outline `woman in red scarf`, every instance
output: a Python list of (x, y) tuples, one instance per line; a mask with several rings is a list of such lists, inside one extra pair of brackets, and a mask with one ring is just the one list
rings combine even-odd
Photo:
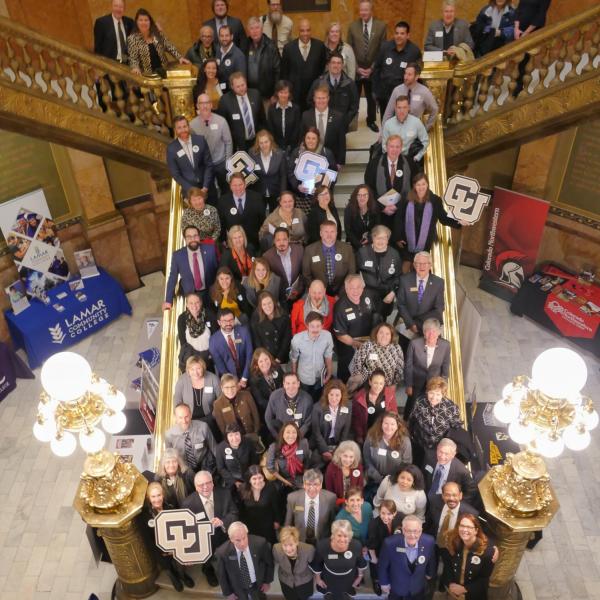
[(311, 453), (307, 440), (302, 438), (302, 434), (294, 422), (290, 422), (283, 425), (275, 442), (271, 444), (268, 450), (266, 460), (266, 467), (272, 478), (277, 479), (286, 496), (289, 492), (303, 487), (302, 478), (304, 471), (310, 465)]

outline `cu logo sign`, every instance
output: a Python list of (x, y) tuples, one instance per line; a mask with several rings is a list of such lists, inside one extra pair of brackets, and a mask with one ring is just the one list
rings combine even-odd
[(228, 179), (235, 173), (241, 173), (245, 179), (246, 185), (250, 185), (258, 180), (258, 178), (254, 172), (256, 165), (255, 161), (244, 151), (238, 151), (228, 158), (226, 162), (226, 166), (228, 174)]
[(477, 180), (472, 178), (460, 175), (454, 175), (448, 180), (448, 184), (443, 199), (449, 209), (448, 214), (455, 219), (471, 224), (476, 223), (481, 217), (484, 207), (488, 205), (490, 200), (491, 196), (480, 191), (480, 186)]
[(185, 565), (204, 563), (212, 556), (211, 538), (213, 531), (213, 526), (210, 522), (197, 520), (197, 516), (189, 509), (164, 510), (154, 519), (155, 537), (157, 546), (164, 551), (171, 553), (178, 562)]

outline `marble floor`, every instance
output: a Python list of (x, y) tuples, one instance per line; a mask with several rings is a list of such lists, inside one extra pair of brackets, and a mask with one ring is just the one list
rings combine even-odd
[[(109, 600), (115, 577), (113, 566), (95, 563), (85, 533), (84, 525), (72, 504), (84, 457), (81, 449), (67, 459), (54, 458), (47, 444), (39, 443), (31, 434), (40, 388), (39, 380), (19, 380), (17, 389), (0, 404), (0, 503), (0, 600), (85, 600), (92, 591), (103, 600)], [(600, 600), (600, 528), (596, 504), (600, 496), (600, 433), (595, 431), (590, 448), (580, 453), (567, 451), (559, 458), (547, 462), (562, 507), (535, 550), (526, 552), (518, 577), (525, 600)], [(458, 276), (483, 318), (473, 379), (480, 401), (495, 401), (503, 386), (514, 374), (527, 373), (535, 357), (543, 350), (565, 342), (527, 320), (513, 316), (505, 302), (477, 289), (478, 271), (462, 267)], [(159, 313), (164, 277), (159, 273), (144, 277), (144, 287), (129, 293), (134, 316), (124, 316), (72, 349), (87, 358), (97, 372), (123, 389), (128, 383), (128, 369), (137, 349), (131, 347), (131, 340), (136, 340), (145, 319)], [(583, 355), (590, 370), (586, 390), (591, 395), (600, 388), (599, 364), (594, 357)], [(177, 598), (179, 594), (162, 591), (156, 597)]]

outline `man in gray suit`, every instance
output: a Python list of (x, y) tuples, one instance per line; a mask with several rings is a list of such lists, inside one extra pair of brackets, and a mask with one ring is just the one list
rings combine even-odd
[(424, 46), (425, 51), (442, 51), (451, 58), (455, 55), (455, 47), (465, 42), (473, 51), (474, 45), (469, 28), (469, 24), (466, 20), (456, 18), (456, 13), (455, 0), (443, 0), (442, 7), (442, 19), (434, 21), (430, 24)]
[(409, 344), (406, 355), (404, 377), (405, 375), (406, 392), (408, 397), (404, 410), (404, 418), (407, 422), (417, 398), (424, 394), (427, 381), (432, 377), (437, 376), (448, 378), (450, 359), (450, 346), (449, 342), (441, 338), (441, 325), (436, 318), (426, 319), (423, 325), (423, 337), (414, 338)]
[(314, 545), (316, 541), (329, 535), (331, 524), (335, 517), (336, 509), (336, 494), (322, 489), (323, 475), (315, 469), (308, 469), (303, 476), (304, 490), (300, 490), (290, 493), (287, 498), (287, 507), (285, 521), (286, 526), (294, 525), (298, 530), (300, 535), (300, 540)]
[(430, 272), (432, 264), (430, 252), (421, 251), (415, 255), (413, 264), (416, 272), (407, 273), (401, 276), (397, 297), (398, 303), (398, 309), (407, 329), (416, 334), (422, 334), (424, 321), (430, 318), (434, 318), (443, 323), (444, 299), (444, 280)]
[(383, 21), (373, 18), (372, 11), (373, 5), (371, 0), (361, 0), (359, 4), (359, 18), (351, 23), (348, 29), (347, 42), (353, 49), (357, 61), (356, 84), (359, 99), (363, 88), (367, 102), (367, 125), (373, 132), (379, 132), (376, 123), (376, 104), (372, 88), (372, 79), (373, 67), (382, 45), (387, 36), (387, 27)]

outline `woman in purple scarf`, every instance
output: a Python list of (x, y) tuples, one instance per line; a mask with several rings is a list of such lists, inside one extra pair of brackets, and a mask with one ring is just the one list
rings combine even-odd
[(410, 271), (414, 256), (418, 251), (430, 251), (433, 242), (437, 240), (436, 226), (438, 221), (454, 228), (460, 228), (464, 224), (448, 216), (440, 197), (431, 192), (427, 176), (422, 172), (416, 174), (412, 179), (412, 188), (405, 198), (401, 200), (394, 222), (393, 239), (399, 250), (402, 261), (402, 272), (405, 273)]

